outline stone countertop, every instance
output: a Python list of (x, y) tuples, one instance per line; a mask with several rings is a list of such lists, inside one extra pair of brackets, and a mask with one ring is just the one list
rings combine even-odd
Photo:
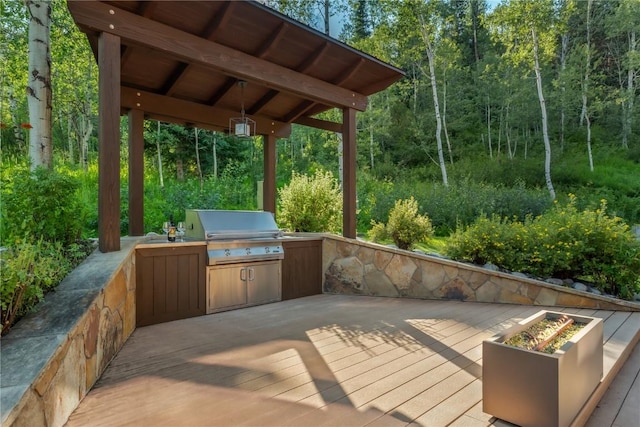
[[(201, 239), (187, 238), (181, 239), (177, 238), (175, 242), (169, 242), (166, 236), (153, 233), (148, 235), (136, 245), (136, 248), (161, 248), (174, 247), (197, 246), (201, 246), (206, 245), (206, 241)], [(324, 235), (320, 233), (294, 233), (286, 234), (277, 240), (282, 242), (292, 240), (302, 241), (309, 240), (323, 240)]]

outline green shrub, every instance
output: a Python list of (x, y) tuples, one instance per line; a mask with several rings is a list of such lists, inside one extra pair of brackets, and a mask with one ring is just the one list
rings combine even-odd
[(529, 217), (524, 221), (502, 219), (498, 216), (480, 218), (464, 230), (460, 229), (452, 236), (445, 249), (445, 253), (452, 258), (482, 264), (489, 262), (507, 270), (525, 272), (539, 277), (580, 278), (590, 279), (603, 292), (628, 299), (640, 290), (640, 246), (621, 218), (607, 215), (605, 201), (596, 209), (577, 210), (575, 196), (569, 194), (569, 201), (565, 204), (556, 203), (549, 211), (535, 218)]
[(2, 276), (0, 280), (0, 294), (2, 310), (2, 334), (4, 335), (19, 318), (31, 311), (36, 304), (43, 298), (45, 293), (53, 289), (66, 275), (73, 267), (71, 262), (66, 258), (60, 243), (49, 243), (41, 239), (34, 242), (26, 241), (20, 242), (14, 247), (4, 251), (0, 259), (2, 270)]
[(83, 221), (82, 209), (75, 194), (80, 185), (74, 177), (42, 168), (37, 168), (32, 174), (28, 169), (15, 167), (13, 171), (13, 176), (2, 183), (2, 235), (3, 241), (15, 241), (25, 235), (31, 235), (49, 241), (57, 241), (65, 245), (75, 241), (80, 238)]
[(524, 223), (517, 220), (504, 219), (497, 215), (487, 216), (482, 214), (474, 223), (467, 227), (459, 227), (457, 231), (450, 236), (444, 249), (445, 254), (454, 259), (481, 265), (490, 263), (517, 271), (522, 271), (526, 268), (529, 249), (529, 243), (528, 230)]
[(392, 239), (396, 246), (401, 249), (408, 250), (412, 249), (416, 243), (425, 241), (428, 238), (433, 235), (433, 229), (429, 217), (418, 214), (418, 202), (412, 197), (405, 200), (397, 200), (389, 215), (389, 219), (386, 226), (374, 221), (369, 235), (372, 240), (379, 241), (388, 238)]
[(290, 183), (279, 190), (280, 202), (280, 209), (278, 215), (278, 220), (281, 226), (295, 232), (328, 232), (339, 233), (342, 227), (342, 195), (337, 182), (331, 173), (318, 170), (313, 177), (294, 172)]

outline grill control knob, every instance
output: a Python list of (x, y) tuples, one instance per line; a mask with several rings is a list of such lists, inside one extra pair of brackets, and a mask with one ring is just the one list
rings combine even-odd
[(225, 256), (230, 256), (231, 254), (230, 250), (229, 249), (225, 249), (224, 252)]
[(269, 247), (265, 247), (265, 253), (268, 253), (266, 254), (270, 253), (270, 248)]
[(249, 255), (251, 254), (251, 248), (247, 247), (246, 250), (246, 254)]

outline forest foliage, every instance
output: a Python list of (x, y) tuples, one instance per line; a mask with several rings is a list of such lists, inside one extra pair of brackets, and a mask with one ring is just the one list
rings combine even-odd
[[(598, 210), (606, 200), (606, 212), (630, 225), (640, 223), (640, 112), (637, 89), (640, 77), (640, 2), (633, 0), (504, 0), (500, 2), (481, 0), (265, 0), (266, 4), (375, 57), (401, 68), (407, 75), (388, 89), (369, 98), (368, 109), (357, 116), (357, 229), (362, 236), (376, 223), (387, 224), (397, 200), (415, 200), (418, 214), (428, 218), (436, 235), (447, 236), (493, 218), (510, 218), (509, 223), (527, 222), (554, 208), (554, 197), (563, 205), (570, 203), (578, 212)], [(97, 66), (87, 39), (76, 27), (63, 0), (51, 0), (51, 62), (53, 175), (30, 171), (29, 149), (33, 127), (27, 100), (29, 14), (22, 0), (0, 1), (0, 160), (1, 166), (0, 233), (3, 246), (13, 248), (30, 241), (30, 251), (42, 252), (41, 238), (68, 245), (77, 238), (97, 237)], [(263, 144), (261, 138), (242, 138), (166, 123), (145, 121), (144, 232), (160, 232), (161, 223), (172, 215), (178, 222), (190, 208), (258, 209), (257, 189), (263, 177)], [(299, 179), (327, 172), (340, 181), (340, 137), (330, 132), (293, 125), (291, 137), (277, 141), (277, 216), (287, 222), (286, 188)], [(128, 233), (127, 118), (121, 118), (121, 230)], [(339, 111), (328, 111), (321, 118), (339, 122)], [(55, 183), (53, 191), (42, 193), (45, 182)], [(28, 216), (39, 211), (45, 216)]]

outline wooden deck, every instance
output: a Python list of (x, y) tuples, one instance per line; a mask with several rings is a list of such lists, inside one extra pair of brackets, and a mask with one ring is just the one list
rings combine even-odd
[[(399, 426), (510, 426), (482, 412), (481, 341), (546, 307), (326, 295), (310, 297), (145, 327), (137, 329), (91, 391), (70, 418), (67, 426)], [(604, 319), (605, 380), (595, 401), (589, 403), (593, 409), (603, 395), (612, 378), (622, 364), (615, 361), (628, 356), (639, 336), (640, 313), (548, 308)], [(579, 424), (589, 421), (589, 426), (626, 426), (624, 420), (638, 418), (639, 357), (637, 348), (620, 376), (594, 413), (583, 414)], [(620, 398), (612, 397), (617, 383)]]

